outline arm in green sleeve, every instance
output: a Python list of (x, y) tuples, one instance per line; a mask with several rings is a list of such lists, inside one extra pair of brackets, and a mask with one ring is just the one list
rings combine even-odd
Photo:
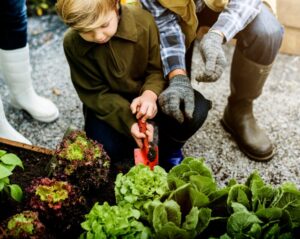
[(71, 79), (81, 101), (89, 108), (94, 111), (99, 119), (104, 121), (114, 128), (119, 132), (128, 136), (131, 136), (131, 126), (136, 120), (130, 109), (130, 102), (119, 94), (111, 92), (110, 88), (106, 81), (96, 69), (92, 62), (83, 57), (75, 57), (65, 46), (65, 54), (69, 64), (71, 73)]
[(163, 76), (160, 54), (160, 48), (159, 41), (158, 32), (157, 28), (153, 19), (149, 19), (151, 20), (151, 24), (149, 24), (149, 45), (148, 49), (149, 51), (148, 56), (149, 54), (147, 69), (145, 73), (146, 75), (145, 82), (141, 89), (141, 93), (145, 91), (146, 90), (150, 90), (157, 94), (158, 95), (165, 89), (167, 82), (165, 78)]

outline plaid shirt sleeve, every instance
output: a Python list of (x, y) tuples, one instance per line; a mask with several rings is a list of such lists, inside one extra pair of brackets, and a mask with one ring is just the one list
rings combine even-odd
[(260, 11), (262, 2), (259, 0), (230, 0), (227, 6), (221, 13), (216, 23), (211, 28), (221, 31), (224, 35), (227, 42), (231, 40), (236, 34), (242, 30), (257, 16)]
[[(185, 37), (181, 30), (179, 23), (179, 18), (177, 15), (161, 6), (157, 1), (144, 0), (140, 0), (143, 7), (150, 12), (154, 17), (160, 33), (160, 47), (164, 73), (165, 76), (174, 69), (186, 69), (185, 60), (185, 55), (186, 51), (185, 44)], [(221, 31), (224, 35), (227, 42), (231, 40), (238, 32), (242, 30), (257, 16), (260, 11), (261, 5), (262, 4), (261, 0), (230, 0), (226, 8), (221, 12), (217, 21), (211, 28)], [(204, 6), (203, 0), (196, 0), (197, 11), (201, 11)]]
[(179, 17), (167, 9), (163, 7), (156, 1), (140, 0), (142, 6), (152, 14), (155, 20), (159, 30), (160, 36), (160, 45), (161, 57), (163, 65), (164, 76), (167, 76), (172, 70), (177, 69), (186, 69), (185, 60), (185, 55), (186, 51), (185, 44), (185, 37), (181, 30), (179, 23)]

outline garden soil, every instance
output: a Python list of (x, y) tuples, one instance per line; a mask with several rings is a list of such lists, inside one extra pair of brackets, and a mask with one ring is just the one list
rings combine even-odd
[[(5, 201), (0, 201), (0, 222), (15, 214), (30, 208), (26, 208), (26, 195), (25, 188), (30, 185), (31, 181), (35, 178), (40, 177), (48, 177), (46, 169), (53, 155), (18, 147), (0, 142), (0, 148), (10, 153), (16, 154), (23, 161), (24, 170), (17, 167), (13, 172), (13, 175), (10, 176), (11, 183), (18, 184), (23, 189), (24, 199), (21, 203), (9, 199)], [(114, 187), (114, 183), (117, 173), (127, 171), (131, 165), (123, 165), (112, 165), (108, 182), (103, 187), (88, 194), (84, 195), (87, 201), (87, 206), (85, 210), (80, 213), (81, 217), (78, 222), (84, 222), (84, 215), (87, 214), (96, 201), (102, 204), (105, 200), (111, 204), (115, 204)], [(60, 223), (56, 220), (48, 222), (43, 222), (45, 225), (47, 230), (47, 234), (44, 239), (57, 238), (78, 238), (81, 233), (83, 232), (80, 226), (80, 223), (73, 224), (73, 225), (67, 223)], [(64, 226), (64, 228), (57, 227), (59, 224)]]

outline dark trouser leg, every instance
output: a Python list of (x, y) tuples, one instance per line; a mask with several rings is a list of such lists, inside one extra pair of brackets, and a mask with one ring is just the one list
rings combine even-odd
[(234, 137), (241, 149), (249, 158), (260, 161), (265, 161), (271, 159), (274, 153), (273, 146), (265, 132), (257, 125), (253, 112), (253, 100), (259, 97), (262, 92), (263, 87), (271, 69), (274, 60), (277, 54), (281, 44), (283, 32), (281, 25), (264, 5), (261, 12), (243, 31), (237, 34), (237, 46), (233, 58), (231, 70), (231, 91), (222, 121), (223, 125), (228, 132)]
[(133, 151), (136, 146), (134, 141), (126, 136), (121, 134), (114, 129), (104, 121), (98, 119), (93, 111), (89, 110), (85, 110), (85, 130), (88, 137), (101, 143), (108, 155), (114, 163), (119, 162), (126, 160), (130, 160), (129, 164), (134, 164), (133, 157)]
[(199, 92), (195, 91), (195, 108), (192, 120), (185, 120), (183, 124), (178, 123), (175, 119), (161, 113), (158, 117), (159, 137), (159, 157), (160, 165), (164, 167), (168, 171), (174, 164), (169, 160), (172, 154), (173, 153), (181, 149), (185, 143), (202, 125), (207, 117), (208, 112), (211, 108), (211, 102), (203, 97)]
[(25, 47), (27, 42), (27, 16), (26, 9), (25, 0), (0, 0), (0, 27), (1, 31), (0, 44), (0, 49), (7, 50), (12, 50)]

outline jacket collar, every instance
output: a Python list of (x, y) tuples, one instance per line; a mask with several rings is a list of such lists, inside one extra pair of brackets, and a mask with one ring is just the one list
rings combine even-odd
[(136, 23), (134, 17), (132, 13), (127, 6), (121, 5), (122, 11), (117, 31), (114, 37), (116, 37), (135, 42), (137, 41), (137, 30)]
[[(127, 6), (121, 5), (122, 10), (122, 14), (120, 16), (120, 22), (119, 20), (118, 28), (116, 33), (110, 41), (115, 37), (127, 40), (134, 42), (137, 42), (137, 29), (135, 20), (133, 15)], [(81, 38), (79, 34), (78, 33), (76, 37), (80, 44), (79, 54), (82, 56), (86, 54), (91, 48), (99, 44), (95, 43), (88, 42)]]

